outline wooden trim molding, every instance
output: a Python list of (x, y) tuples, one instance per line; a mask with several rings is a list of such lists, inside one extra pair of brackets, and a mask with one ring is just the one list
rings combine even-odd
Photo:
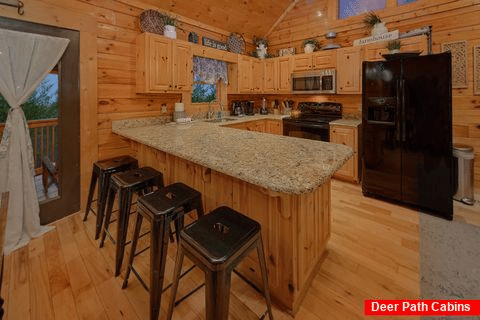
[(474, 49), (474, 86), (473, 93), (476, 95), (480, 95), (480, 45), (476, 45), (478, 46), (474, 46), (473, 51)]
[[(28, 8), (23, 16), (19, 16), (14, 10), (1, 10), (0, 14), (5, 17), (42, 24), (77, 30), (80, 32), (80, 147), (80, 182), (81, 194), (87, 194), (88, 186), (92, 165), (98, 158), (97, 108), (97, 23), (95, 18), (92, 14), (92, 5), (76, 2), (74, 5), (70, 2), (59, 2), (54, 5), (37, 0), (30, 0), (28, 3)], [(81, 208), (84, 208), (86, 200), (81, 196)]]

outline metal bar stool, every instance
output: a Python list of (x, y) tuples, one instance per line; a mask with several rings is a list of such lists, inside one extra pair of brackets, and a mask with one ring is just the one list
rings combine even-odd
[[(171, 222), (175, 222), (176, 235), (178, 241), (180, 232), (183, 228), (184, 224), (184, 215), (196, 209), (198, 219), (202, 217), (204, 213), (202, 201), (202, 196), (200, 192), (182, 183), (175, 183), (153, 193), (140, 197), (137, 203), (137, 215), (131, 250), (126, 274), (122, 288), (126, 288), (131, 270), (142, 284), (150, 293), (150, 319), (158, 319), (160, 308), (162, 292), (168, 288), (163, 289), (163, 283), (165, 270), (166, 256), (168, 248), (168, 239), (170, 232), (170, 226)], [(150, 238), (150, 289), (145, 283), (133, 266), (133, 261), (135, 256), (146, 250), (136, 253), (136, 248), (140, 233), (143, 217), (151, 223)]]
[[(96, 216), (95, 239), (98, 239), (102, 228), (107, 193), (111, 175), (120, 172), (136, 168), (138, 168), (138, 160), (128, 155), (103, 160), (95, 162), (93, 165), (92, 173), (87, 202), (83, 221), (86, 221), (91, 210)], [(93, 201), (93, 197), (97, 183), (98, 179), (97, 211), (96, 213), (91, 206)]]
[(150, 167), (143, 167), (112, 175), (108, 191), (107, 200), (107, 209), (105, 215), (105, 221), (103, 225), (103, 231), (99, 247), (103, 247), (107, 232), (112, 240), (113, 238), (108, 231), (109, 226), (111, 219), (113, 204), (116, 194), (118, 194), (119, 211), (118, 218), (116, 242), (114, 241), (116, 245), (115, 270), (115, 276), (119, 275), (123, 260), (127, 234), (130, 211), (132, 201), (132, 197), (135, 192), (141, 195), (152, 191), (153, 187), (163, 188), (163, 175), (158, 171)]
[(264, 289), (264, 294), (267, 304), (267, 311), (271, 320), (273, 320), (264, 252), (260, 224), (232, 209), (224, 206), (214, 210), (197, 221), (186, 227), (181, 231), (176, 260), (173, 284), (167, 318), (171, 320), (172, 316), (182, 263), (185, 255), (205, 272), (205, 282), (206, 320), (228, 320), (231, 274), (236, 265), (256, 247), (261, 270)]

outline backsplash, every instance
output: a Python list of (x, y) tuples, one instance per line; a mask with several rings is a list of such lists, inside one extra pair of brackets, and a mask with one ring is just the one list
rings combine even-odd
[(314, 101), (318, 102), (331, 101), (342, 103), (344, 118), (358, 119), (361, 118), (361, 109), (362, 99), (361, 95), (314, 95), (272, 94), (228, 94), (228, 109), (231, 110), (233, 100), (245, 100), (254, 101), (254, 105), (256, 110), (260, 109), (262, 97), (265, 97), (267, 102), (267, 107), (269, 112), (273, 113), (272, 107), (272, 103), (277, 99), (280, 105), (283, 100), (294, 100), (293, 109), (297, 109), (299, 102), (307, 102)]

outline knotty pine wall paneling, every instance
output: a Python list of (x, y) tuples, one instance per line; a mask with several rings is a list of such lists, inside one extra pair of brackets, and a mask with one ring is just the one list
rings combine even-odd
[[(167, 105), (167, 115), (172, 115), (175, 103), (182, 99), (182, 94), (166, 94), (144, 95), (135, 93), (136, 48), (135, 43), (136, 38), (141, 32), (137, 16), (145, 9), (141, 4), (131, 5), (128, 1), (108, 0), (29, 0), (25, 5), (25, 15), (19, 16), (14, 8), (0, 6), (0, 16), (67, 28), (80, 30), (81, 46), (81, 77), (80, 81), (81, 91), (81, 191), (82, 208), (84, 208), (93, 161), (131, 152), (130, 145), (123, 139), (112, 133), (111, 124), (112, 120), (157, 116), (162, 115), (162, 105)], [(180, 24), (177, 30), (177, 39), (186, 40), (189, 32), (193, 31), (200, 35), (224, 41), (229, 33), (178, 16)]]
[[(386, 8), (377, 12), (389, 30), (397, 29), (401, 32), (432, 25), (433, 53), (440, 52), (442, 43), (463, 40), (468, 41), (467, 58), (467, 70), (468, 88), (462, 89), (453, 89), (453, 137), (454, 143), (463, 143), (473, 146), (475, 151), (475, 189), (480, 190), (480, 96), (473, 95), (473, 47), (480, 44), (480, 26), (478, 18), (480, 14), (480, 2), (474, 1), (460, 0), (456, 1), (448, 0), (418, 0), (414, 3), (397, 7), (396, 0), (387, 0)], [(336, 18), (337, 14), (337, 0), (326, 0), (325, 2), (317, 1), (300, 1), (269, 36), (269, 52), (276, 53), (280, 48), (295, 47), (298, 53), (303, 53), (302, 43), (306, 38), (316, 38), (323, 46), (326, 42), (325, 31), (330, 30), (338, 32), (336, 42), (343, 46), (351, 46), (354, 40), (360, 38), (368, 36), (369, 32), (362, 22), (363, 15), (340, 20)], [(361, 103), (361, 98), (337, 96), (335, 100), (342, 102), (343, 99), (352, 100), (357, 100), (360, 109)], [(322, 10), (322, 17), (316, 16), (317, 10)], [(350, 111), (350, 107), (346, 106), (346, 112)]]

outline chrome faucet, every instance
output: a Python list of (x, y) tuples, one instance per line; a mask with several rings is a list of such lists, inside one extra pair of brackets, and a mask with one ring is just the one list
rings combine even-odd
[(210, 101), (208, 104), (207, 120), (208, 119), (213, 119), (214, 115), (214, 111), (212, 109), (212, 105), (213, 101)]

